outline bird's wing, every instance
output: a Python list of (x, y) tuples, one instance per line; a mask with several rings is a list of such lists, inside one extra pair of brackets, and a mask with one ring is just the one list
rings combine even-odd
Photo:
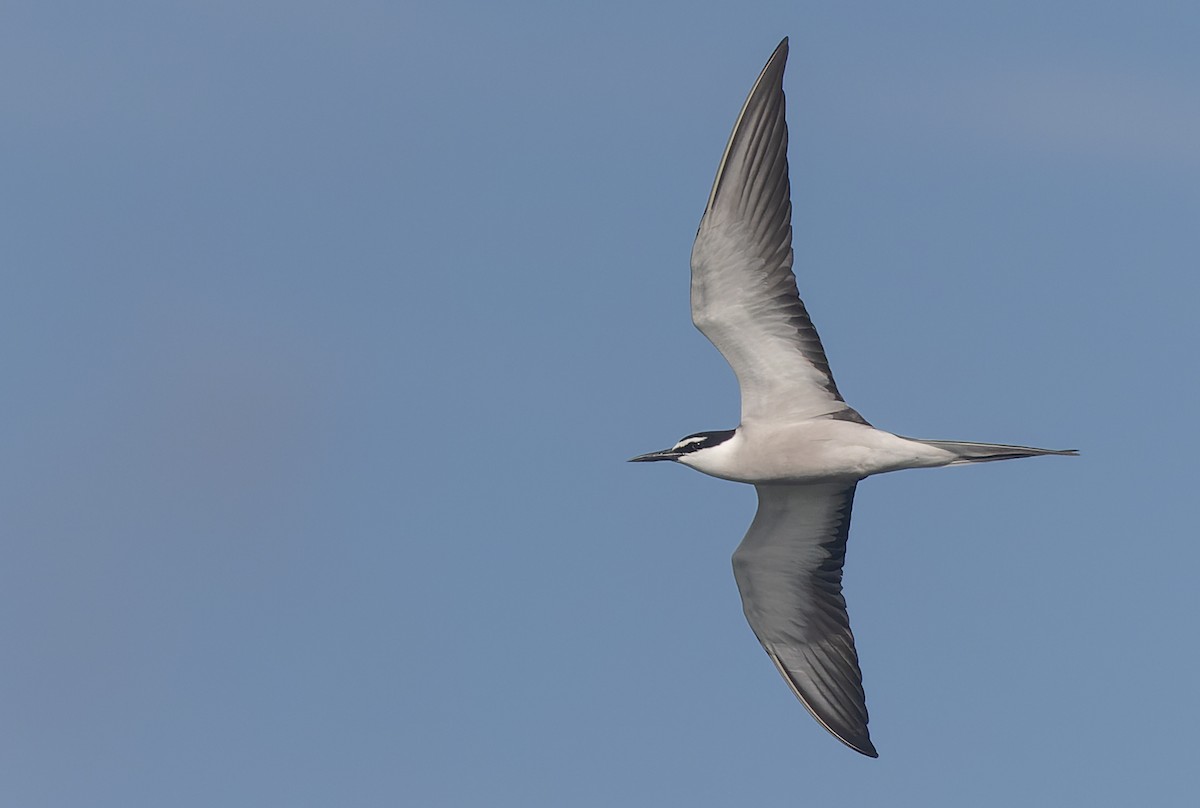
[(758, 485), (759, 507), (753, 522), (733, 556), (733, 567), (747, 620), (773, 662), (797, 696), (822, 726), (844, 743), (863, 754), (877, 757), (867, 730), (868, 717), (862, 679), (841, 585), (851, 511), (856, 482), (807, 485)]
[(740, 384), (743, 422), (761, 420), (799, 420), (827, 415), (861, 421), (861, 417), (846, 405), (837, 389), (819, 337), (799, 296), (792, 268), (792, 237), (784, 95), (782, 81), (788, 51), (786, 38), (774, 52), (752, 89), (739, 116), (722, 158), (691, 255), (691, 300), (693, 323), (717, 348), (734, 370)]

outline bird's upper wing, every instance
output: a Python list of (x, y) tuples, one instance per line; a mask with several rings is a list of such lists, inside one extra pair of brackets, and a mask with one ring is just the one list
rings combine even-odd
[(800, 701), (827, 730), (850, 747), (868, 756), (878, 756), (867, 732), (868, 714), (859, 666), (841, 585), (850, 518), (856, 482), (809, 485), (758, 485), (759, 507), (753, 522), (733, 556), (734, 571), (748, 622), (763, 646)]
[(862, 418), (845, 404), (834, 381), (821, 342), (799, 295), (792, 269), (792, 239), (783, 76), (787, 55), (786, 38), (777, 48), (754, 85), (737, 120), (720, 164), (692, 252), (691, 306), (694, 325), (719, 349), (734, 371), (740, 384), (743, 422), (755, 420), (799, 420), (827, 415), (857, 420)]

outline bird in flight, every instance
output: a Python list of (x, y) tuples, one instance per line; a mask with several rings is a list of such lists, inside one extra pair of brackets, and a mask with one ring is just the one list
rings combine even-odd
[(823, 727), (848, 746), (866, 756), (878, 757), (868, 733), (868, 717), (860, 670), (841, 584), (852, 505), (857, 482), (871, 475), (903, 469), (957, 465), (1043, 455), (1074, 455), (1078, 452), (996, 444), (906, 438), (873, 427), (842, 399), (808, 311), (800, 298), (792, 268), (793, 253), (783, 78), (788, 49), (786, 37), (777, 47), (749, 93), (722, 156), (691, 254), (691, 305), (693, 322), (727, 360), (739, 381), (742, 419), (737, 429), (688, 434), (670, 448), (632, 458), (635, 462), (674, 461), (715, 477), (755, 485), (759, 508), (732, 560), (746, 618), (767, 653), (795, 695)]

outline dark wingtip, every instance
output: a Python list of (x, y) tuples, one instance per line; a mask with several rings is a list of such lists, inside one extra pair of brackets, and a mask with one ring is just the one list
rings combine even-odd
[[(721, 159), (705, 209), (705, 214), (712, 210), (716, 202), (727, 162), (735, 145), (744, 118), (753, 105), (770, 103), (765, 100), (772, 94), (777, 95), (782, 102), (782, 82), (788, 54), (788, 38), (784, 37), (764, 66), (749, 93), (740, 111)], [(786, 126), (783, 136), (786, 142)]]
[(839, 740), (849, 748), (865, 756), (878, 759), (879, 755), (870, 738), (866, 735), (864, 727), (864, 733), (853, 738), (849, 738), (830, 729), (830, 732)]
[[(785, 36), (776, 47), (767, 63), (767, 67), (778, 61), (786, 61), (789, 51), (789, 39)], [(767, 72), (765, 67), (763, 72)]]
[(878, 753), (870, 740), (864, 711), (861, 724), (855, 725), (842, 723), (836, 729), (826, 718), (821, 715), (810, 700), (801, 690), (796, 681), (773, 650), (764, 643), (764, 648), (793, 693), (799, 701), (818, 723), (839, 741), (849, 748), (867, 757), (878, 758)]

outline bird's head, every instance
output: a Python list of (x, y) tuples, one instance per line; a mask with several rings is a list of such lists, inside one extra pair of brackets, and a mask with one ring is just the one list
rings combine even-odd
[(644, 462), (668, 460), (682, 462), (686, 465), (692, 465), (699, 455), (705, 451), (721, 444), (733, 437), (737, 430), (722, 430), (696, 433), (685, 437), (680, 440), (671, 448), (641, 455), (631, 458), (628, 462)]

